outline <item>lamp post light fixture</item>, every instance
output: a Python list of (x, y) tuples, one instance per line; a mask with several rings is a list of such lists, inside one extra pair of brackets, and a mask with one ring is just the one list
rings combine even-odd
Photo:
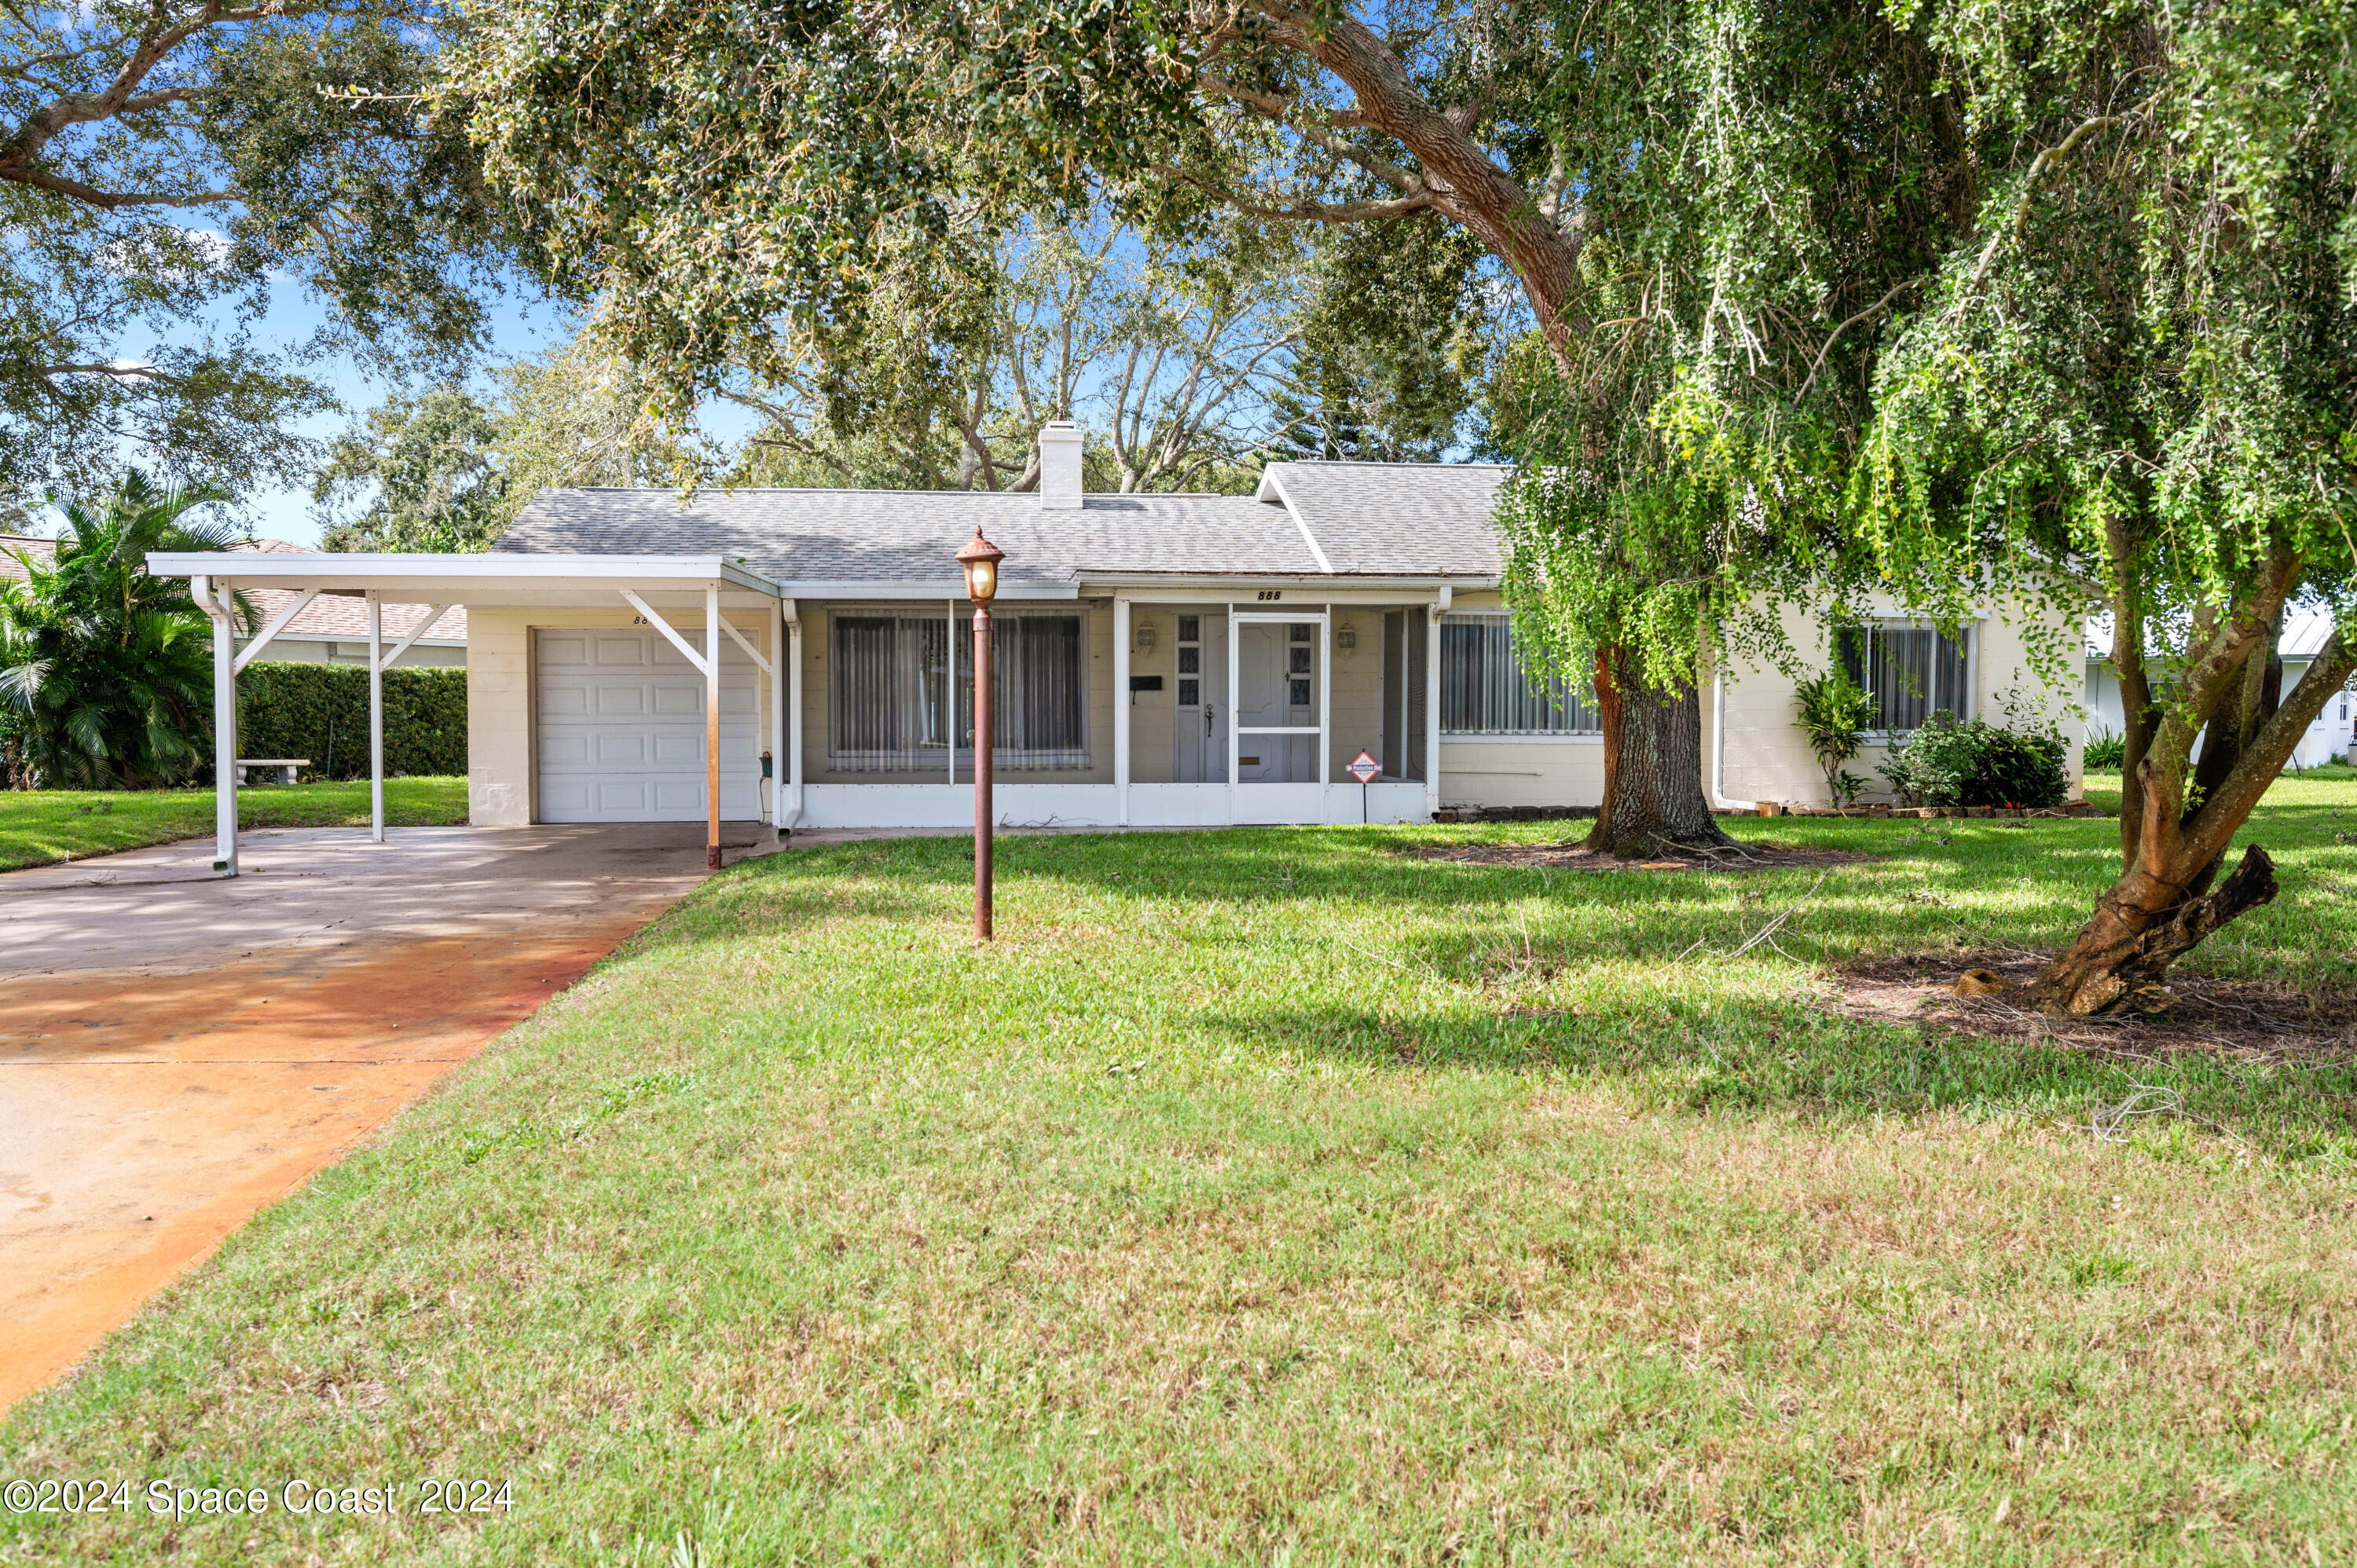
[(993, 726), (992, 720), (991, 603), (997, 589), (997, 571), (1004, 553), (985, 539), (978, 525), (974, 537), (956, 556), (965, 576), (969, 596), (974, 607), (974, 775), (975, 838), (974, 850), (974, 933), (985, 942), (993, 938), (993, 838), (995, 827), (992, 784)]

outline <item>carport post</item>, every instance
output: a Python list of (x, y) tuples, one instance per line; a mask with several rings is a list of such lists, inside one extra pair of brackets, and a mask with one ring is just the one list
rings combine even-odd
[(803, 724), (802, 629), (795, 600), (780, 600), (787, 618), (787, 693), (788, 708), (787, 773), (791, 811), (797, 824), (803, 809), (804, 797), (802, 727)]
[(708, 583), (705, 595), (705, 740), (707, 787), (707, 868), (716, 870), (721, 867), (720, 819), (720, 628), (719, 584)]
[[(216, 858), (212, 869), (221, 876), (238, 876), (237, 716), (233, 628), (230, 617), (215, 598), (216, 585), (206, 575), (196, 575), (191, 582), (192, 596), (207, 613), (213, 629), (216, 766)], [(227, 597), (227, 585), (220, 585), (223, 598)]]
[(382, 606), (372, 592), (367, 599), (367, 620), (369, 639), (369, 689), (371, 775), (371, 842), (384, 843), (385, 833), (383, 793), (384, 766), (382, 708)]

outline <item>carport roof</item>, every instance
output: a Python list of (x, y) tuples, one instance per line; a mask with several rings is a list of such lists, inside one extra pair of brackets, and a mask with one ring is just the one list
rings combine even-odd
[(574, 554), (523, 557), (486, 554), (318, 553), (156, 553), (148, 555), (149, 571), (162, 576), (206, 576), (238, 586), (371, 595), (381, 599), (486, 606), (569, 602), (589, 593), (608, 594), (626, 588), (666, 597), (718, 581), (730, 603), (780, 596), (780, 585), (742, 564), (713, 554)]

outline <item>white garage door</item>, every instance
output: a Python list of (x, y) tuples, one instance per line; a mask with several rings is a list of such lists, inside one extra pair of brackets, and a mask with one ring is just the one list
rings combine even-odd
[[(706, 817), (704, 679), (661, 633), (648, 628), (585, 630), (541, 629), (537, 634), (539, 817), (546, 822), (701, 822)], [(759, 819), (760, 785), (757, 739), (756, 671), (740, 649), (724, 639), (721, 691), (721, 815), (735, 822)]]

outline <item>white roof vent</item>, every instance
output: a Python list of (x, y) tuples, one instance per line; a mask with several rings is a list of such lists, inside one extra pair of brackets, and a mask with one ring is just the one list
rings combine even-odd
[(1042, 510), (1079, 510), (1082, 505), (1082, 433), (1075, 423), (1060, 420), (1048, 423), (1039, 435), (1039, 494)]

